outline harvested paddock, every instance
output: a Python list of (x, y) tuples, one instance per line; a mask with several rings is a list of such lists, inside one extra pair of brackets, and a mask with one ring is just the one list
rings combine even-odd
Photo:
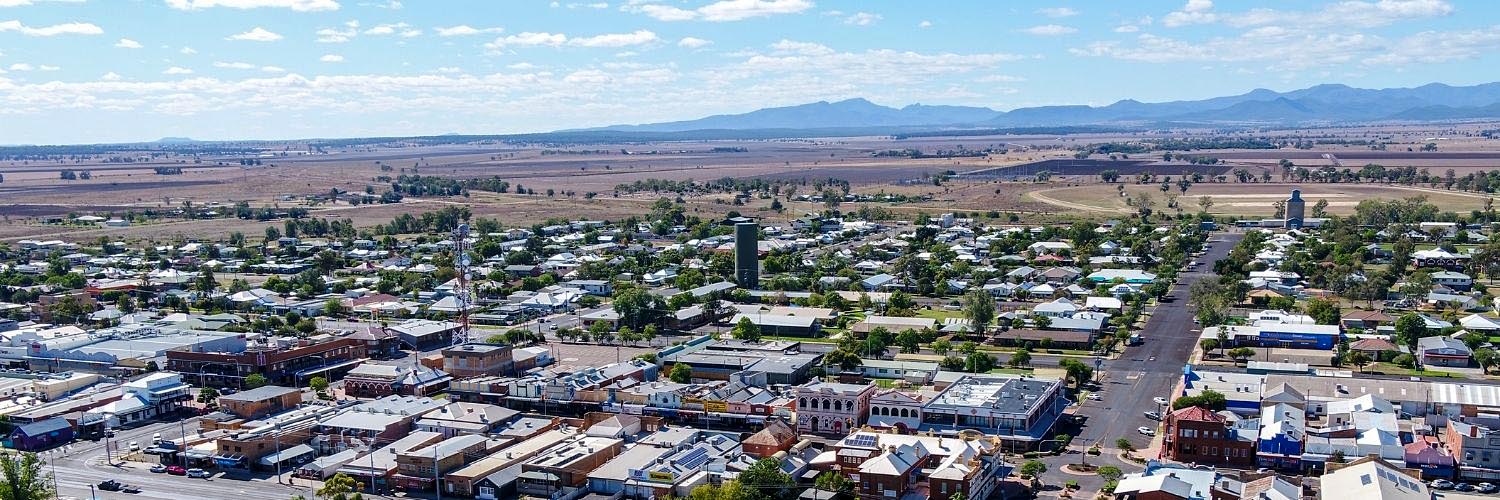
[(1160, 175), (1180, 175), (1197, 173), (1209, 176), (1221, 175), (1229, 171), (1231, 167), (1227, 165), (1202, 165), (1180, 162), (1163, 162), (1151, 160), (1055, 159), (988, 169), (968, 173), (963, 177), (982, 179), (1011, 179), (1032, 177), (1041, 172), (1047, 172), (1055, 176), (1096, 176), (1103, 172), (1112, 170), (1123, 176), (1131, 176), (1143, 174)]

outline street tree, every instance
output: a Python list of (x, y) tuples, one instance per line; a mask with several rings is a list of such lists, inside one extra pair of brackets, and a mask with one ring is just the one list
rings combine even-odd
[(43, 460), (35, 453), (0, 453), (0, 483), (0, 500), (43, 500), (55, 497), (51, 475), (43, 472)]
[(976, 289), (965, 295), (963, 306), (965, 316), (969, 319), (971, 332), (976, 335), (982, 333), (986, 327), (994, 320), (996, 313), (996, 305), (993, 297), (983, 289)]
[(747, 317), (742, 317), (733, 328), (731, 332), (731, 336), (736, 339), (748, 342), (758, 342), (761, 338), (760, 328)]

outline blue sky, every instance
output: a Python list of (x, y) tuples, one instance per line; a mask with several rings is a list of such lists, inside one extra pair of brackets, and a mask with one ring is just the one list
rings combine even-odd
[(506, 133), (683, 119), (823, 100), (864, 97), (881, 104), (965, 104), (1005, 109), (1048, 104), (1104, 104), (1127, 98), (1149, 101), (1203, 98), (1265, 88), (1288, 90), (1327, 82), (1367, 87), (1415, 86), (1434, 81), (1462, 85), (1495, 80), (1500, 41), (1500, 3), (1480, 1), (1382, 0), (1234, 2), (1210, 0), (1054, 2), (765, 0), (617, 0), (562, 2), (518, 0), (0, 0), (0, 144), (147, 141), (170, 135), (206, 139), (258, 139), (459, 133)]

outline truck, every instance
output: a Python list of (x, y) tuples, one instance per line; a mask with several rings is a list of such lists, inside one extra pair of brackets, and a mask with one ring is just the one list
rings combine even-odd
[(1133, 346), (1142, 344), (1142, 339), (1139, 333), (1135, 333), (1130, 335), (1127, 341), (1127, 345)]

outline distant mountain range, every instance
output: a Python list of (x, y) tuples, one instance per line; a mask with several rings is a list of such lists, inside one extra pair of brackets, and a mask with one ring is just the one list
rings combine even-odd
[(862, 98), (762, 109), (740, 114), (710, 116), (694, 120), (634, 125), (617, 125), (568, 132), (681, 132), (711, 130), (828, 129), (905, 128), (1002, 128), (1119, 125), (1149, 126), (1154, 123), (1170, 123), (1174, 126), (1244, 124), (1314, 124), (1398, 121), (1435, 121), (1465, 119), (1500, 118), (1500, 82), (1469, 86), (1453, 86), (1435, 83), (1413, 88), (1363, 89), (1332, 83), (1282, 93), (1261, 88), (1243, 94), (1199, 100), (1147, 103), (1125, 99), (1103, 107), (1072, 105), (1021, 108), (1005, 112), (982, 107), (912, 105), (896, 108), (879, 105)]

